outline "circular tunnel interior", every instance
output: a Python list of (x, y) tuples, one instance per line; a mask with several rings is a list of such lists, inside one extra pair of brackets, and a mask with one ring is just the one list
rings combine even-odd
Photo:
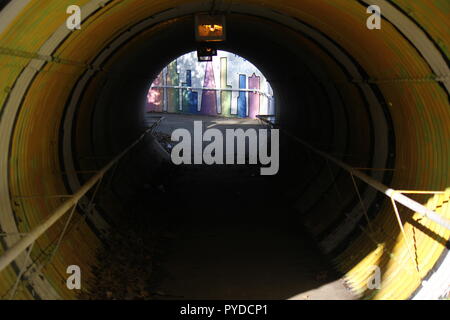
[[(448, 99), (448, 60), (445, 9), (422, 3), (416, 7), (403, 1), (376, 1), (384, 13), (381, 31), (366, 28), (366, 1), (353, 1), (337, 5), (331, 1), (267, 2), (257, 5), (250, 1), (79, 1), (84, 14), (80, 30), (65, 31), (65, 1), (41, 3), (30, 1), (22, 7), (11, 2), (1, 10), (1, 75), (5, 85), (1, 98), (1, 228), (4, 233), (27, 232), (42, 221), (66, 199), (48, 195), (74, 194), (96, 172), (133, 142), (149, 127), (144, 105), (150, 83), (170, 61), (197, 48), (194, 32), (195, 13), (215, 12), (226, 16), (227, 40), (216, 47), (240, 55), (258, 67), (272, 85), (277, 105), (276, 128), (280, 128), (280, 165), (277, 175), (264, 177), (252, 166), (172, 166), (151, 134), (129, 152), (75, 208), (73, 220), (55, 256), (39, 270), (25, 277), (15, 299), (77, 299), (80, 295), (64, 286), (67, 265), (79, 265), (88, 288), (95, 287), (95, 266), (105, 266), (97, 252), (116, 251), (123, 255), (112, 268), (128, 263), (139, 250), (146, 252), (143, 264), (150, 264), (155, 288), (167, 286), (174, 292), (155, 292), (156, 298), (266, 298), (271, 299), (306, 298), (310, 291), (341, 279), (349, 295), (331, 287), (332, 298), (406, 299), (425, 294), (424, 281), (441, 283), (431, 294), (443, 294), (446, 279), (436, 278), (447, 263), (450, 231), (399, 205), (407, 239), (403, 238), (390, 199), (295, 141), (294, 136), (395, 190), (440, 191), (410, 197), (443, 216), (449, 218), (450, 176), (449, 168), (450, 114)], [(31, 254), (33, 261), (46, 261), (66, 224), (63, 218), (38, 239)], [(0, 273), (2, 297), (7, 297), (21, 270), (18, 260)], [(381, 270), (382, 286), (375, 290), (366, 287), (375, 266)], [(17, 236), (2, 237), (2, 253), (18, 240)], [(129, 248), (115, 247), (123, 239), (130, 239)], [(429, 25), (430, 11), (442, 23)], [(172, 265), (171, 275), (163, 268)], [(410, 242), (414, 251), (411, 259)]]

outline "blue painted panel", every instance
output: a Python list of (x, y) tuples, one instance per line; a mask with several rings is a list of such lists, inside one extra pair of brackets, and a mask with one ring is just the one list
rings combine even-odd
[[(238, 117), (243, 118), (247, 117), (247, 94), (248, 93), (240, 91), (242, 92), (239, 92), (238, 101), (237, 106), (238, 104), (237, 113)], [(246, 75), (239, 75), (239, 89), (246, 89), (247, 87)]]

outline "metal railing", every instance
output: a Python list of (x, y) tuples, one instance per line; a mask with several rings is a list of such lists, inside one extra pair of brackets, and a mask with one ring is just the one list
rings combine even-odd
[[(398, 219), (400, 219), (395, 203), (396, 202), (403, 204), (406, 207), (418, 213), (422, 216), (450, 230), (450, 220), (443, 217), (434, 211), (426, 207), (403, 194), (444, 194), (444, 191), (426, 191), (404, 190), (395, 190), (383, 184), (357, 169), (352, 167), (330, 155), (312, 146), (301, 139), (282, 129), (280, 129), (284, 134), (304, 147), (341, 168), (350, 173), (352, 177), (357, 177), (368, 185), (384, 194), (392, 200)], [(256, 116), (262, 121), (274, 127), (274, 123), (268, 120), (266, 116)], [(403, 232), (402, 224), (401, 226)]]
[(167, 89), (181, 90), (196, 91), (215, 91), (220, 93), (221, 92), (240, 92), (258, 94), (264, 96), (268, 98), (272, 98), (275, 97), (271, 94), (269, 94), (269, 93), (259, 89), (253, 89), (241, 88), (237, 89), (229, 88), (204, 87), (184, 86), (159, 85), (158, 85), (153, 85), (155, 86), (151, 86), (150, 90), (155, 89), (155, 90), (162, 89), (160, 90)]
[[(105, 175), (112, 169), (117, 167), (117, 165), (122, 159), (126, 155), (136, 146), (143, 141), (147, 134), (153, 131), (160, 123), (164, 118), (159, 116), (159, 119), (150, 126), (141, 136), (114, 158), (105, 166), (93, 175), (78, 191), (71, 195), (57, 196), (68, 198), (51, 213), (47, 219), (27, 233), (20, 233), (23, 237), (3, 253), (0, 257), (0, 272), (13, 262), (20, 255), (27, 250), (26, 256), (22, 266), (19, 271), (17, 279), (10, 293), (10, 299), (14, 296), (17, 287), (28, 266), (28, 261), (30, 257), (31, 251), (36, 240), (42, 235), (67, 213), (70, 212), (70, 215), (66, 222), (62, 231), (58, 238), (56, 245), (51, 254), (50, 259), (54, 256), (67, 230), (72, 217), (79, 202), (89, 191), (95, 187), (95, 188), (86, 210), (91, 210), (94, 198)], [(9, 235), (7, 234), (0, 234), (1, 235)]]

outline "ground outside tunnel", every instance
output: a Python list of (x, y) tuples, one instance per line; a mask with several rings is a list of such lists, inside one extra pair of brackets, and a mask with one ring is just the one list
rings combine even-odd
[[(84, 299), (134, 299), (157, 300), (186, 299), (343, 299), (347, 300), (356, 299), (339, 275), (333, 269), (327, 257), (323, 256), (314, 242), (302, 228), (294, 211), (284, 197), (283, 183), (272, 176), (260, 176), (260, 166), (244, 165), (182, 165), (167, 167), (157, 181), (150, 181), (136, 192), (121, 220), (99, 254), (99, 264), (93, 267), (96, 278), (91, 279), (91, 291), (82, 293), (80, 297)], [(174, 128), (192, 125), (192, 119), (217, 123), (217, 118), (176, 115), (166, 115), (157, 135), (165, 147), (167, 146), (167, 136)], [(219, 119), (221, 124), (238, 127), (242, 125), (238, 120)], [(246, 124), (257, 127), (262, 125), (259, 121), (246, 119)]]

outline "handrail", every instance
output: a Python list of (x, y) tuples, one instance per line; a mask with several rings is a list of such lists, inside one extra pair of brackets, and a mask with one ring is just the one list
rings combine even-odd
[(258, 89), (247, 89), (241, 88), (237, 89), (229, 88), (205, 87), (183, 86), (160, 85), (155, 85), (150, 88), (153, 89), (171, 89), (201, 91), (215, 91), (236, 92), (244, 92), (258, 94), (266, 96), (268, 98), (273, 98), (273, 95), (267, 93), (262, 90)]
[[(362, 172), (331, 156), (315, 148), (299, 138), (291, 134), (285, 130), (281, 130), (285, 134), (300, 144), (322, 157), (332, 162), (348, 172), (352, 175), (357, 177), (368, 185), (381, 192), (390, 198), (402, 204), (417, 213), (450, 230), (450, 221), (432, 210), (427, 208), (421, 204), (406, 196), (399, 190), (395, 190), (383, 184)], [(274, 124), (263, 116), (256, 116), (261, 120), (269, 125), (273, 126)]]
[(77, 205), (80, 199), (103, 178), (104, 175), (112, 168), (132, 149), (143, 140), (145, 136), (155, 128), (164, 119), (162, 116), (158, 121), (152, 124), (137, 140), (124, 150), (92, 177), (75, 193), (67, 200), (54, 210), (52, 214), (42, 223), (36, 227), (2, 254), (0, 257), (0, 272), (4, 269), (18, 257), (23, 252), (31, 245), (54, 224), (72, 208)]

